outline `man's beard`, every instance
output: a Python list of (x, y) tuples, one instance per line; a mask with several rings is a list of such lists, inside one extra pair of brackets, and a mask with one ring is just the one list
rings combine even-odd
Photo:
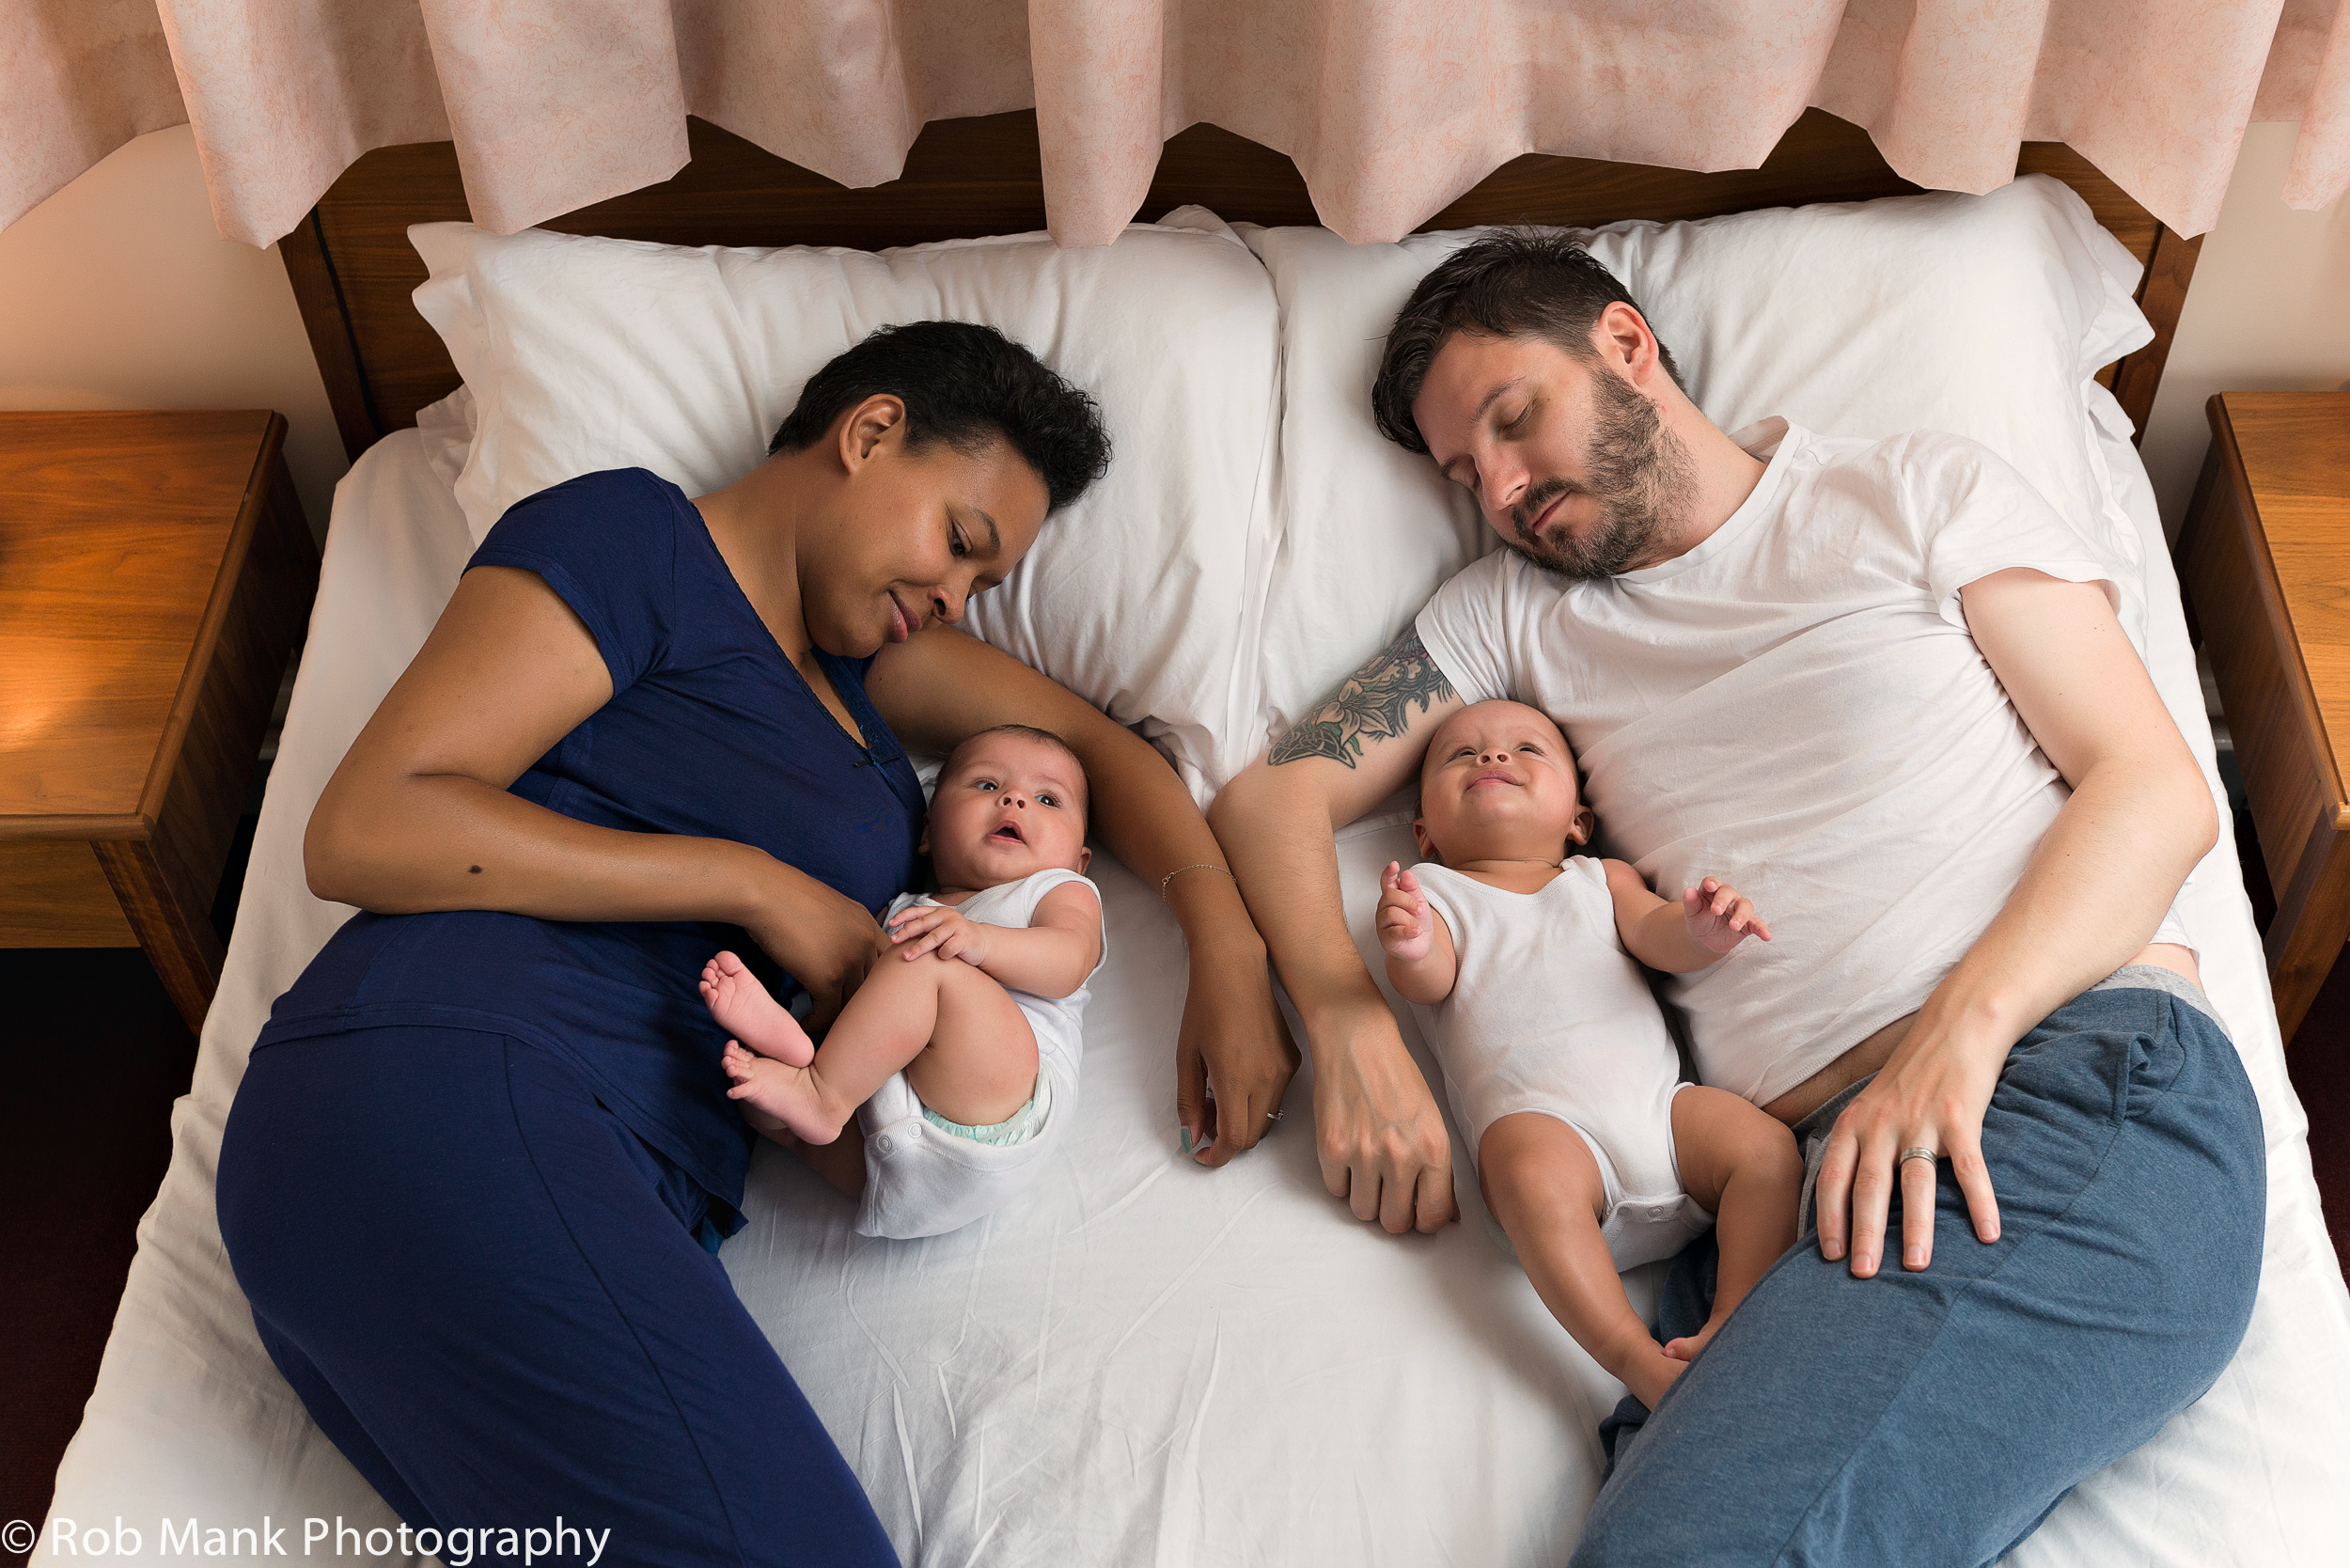
[(1540, 567), (1571, 578), (1593, 580), (1616, 576), (1643, 556), (1687, 510), (1697, 485), (1696, 464), (1684, 444), (1663, 425), (1654, 404), (1603, 367), (1594, 367), (1591, 381), (1596, 406), (1585, 457), (1587, 482), (1578, 488), (1599, 502), (1599, 516), (1578, 535), (1560, 526), (1541, 537), (1528, 532), (1532, 523), (1555, 499), (1579, 487), (1553, 477), (1534, 487), (1510, 512), (1514, 531), (1503, 537), (1508, 547)]

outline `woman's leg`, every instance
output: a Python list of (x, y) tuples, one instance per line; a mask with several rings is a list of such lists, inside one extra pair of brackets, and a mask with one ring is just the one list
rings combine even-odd
[(225, 1243), (268, 1343), (330, 1435), (371, 1478), (389, 1470), (405, 1495), (385, 1494), (419, 1529), (550, 1526), (608, 1531), (606, 1559), (632, 1563), (885, 1564), (897, 1560), (854, 1479), (719, 1267), (656, 1192), (659, 1162), (550, 1054), (489, 1033), (399, 1027), (282, 1044), (256, 1053), (224, 1136), (218, 1201)]
[(1653, 1405), (1684, 1367), (1666, 1356), (1630, 1304), (1599, 1226), (1606, 1202), (1600, 1168), (1580, 1134), (1569, 1124), (1540, 1112), (1519, 1112), (1496, 1119), (1480, 1139), (1478, 1166), (1481, 1192), (1544, 1304), (1582, 1347), (1645, 1403)]
[(2258, 1286), (2265, 1204), (2264, 1148), (2258, 1107), (2232, 1044), (2205, 1014), (2156, 989), (2088, 992), (2048, 1018), (2013, 1052), (1984, 1122), (1982, 1147), (2001, 1203), (2002, 1239), (1978, 1243), (1947, 1165), (1941, 1169), (1933, 1267), (1861, 1280), (1820, 1257), (1812, 1231), (1776, 1264), (1620, 1454), (1573, 1560), (1579, 1565), (1802, 1562), (1976, 1567), (2018, 1542), (2075, 1483), (2137, 1448), (2213, 1384), (2239, 1345)]
[(1691, 1085), (1673, 1095), (1670, 1110), (1677, 1165), (1685, 1191), (1716, 1216), (1717, 1282), (1710, 1316), (1699, 1333), (1668, 1341), (1666, 1354), (1687, 1362), (1703, 1350), (1746, 1295), (1793, 1243), (1804, 1166), (1788, 1127), (1739, 1096), (1718, 1090)]

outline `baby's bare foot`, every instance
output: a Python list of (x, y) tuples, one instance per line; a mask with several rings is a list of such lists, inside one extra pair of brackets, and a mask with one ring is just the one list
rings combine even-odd
[(846, 1119), (828, 1115), (813, 1076), (807, 1068), (792, 1066), (744, 1049), (739, 1042), (729, 1041), (721, 1060), (725, 1071), (733, 1082), (728, 1097), (742, 1104), (746, 1120), (771, 1136), (786, 1131), (808, 1144), (828, 1144), (839, 1137)]
[(1621, 1375), (1628, 1390), (1653, 1412), (1669, 1387), (1686, 1368), (1686, 1362), (1670, 1356), (1655, 1347), (1653, 1341), (1648, 1351), (1636, 1355)]
[(1709, 1321), (1698, 1334), (1677, 1338), (1667, 1342), (1663, 1348), (1666, 1356), (1684, 1363), (1691, 1361), (1710, 1343), (1725, 1319), (1717, 1317)]
[(721, 951), (706, 964), (699, 982), (699, 992), (714, 1020), (754, 1053), (794, 1067), (804, 1067), (814, 1058), (814, 1043), (789, 1011), (776, 1001), (763, 985), (731, 951)]

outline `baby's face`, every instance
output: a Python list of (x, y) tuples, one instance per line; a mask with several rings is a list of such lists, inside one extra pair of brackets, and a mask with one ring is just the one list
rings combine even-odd
[(1013, 882), (1052, 867), (1082, 871), (1089, 866), (1083, 771), (1064, 751), (1044, 742), (1014, 734), (987, 735), (963, 747), (938, 780), (925, 830), (924, 844), (942, 886), (976, 889)]
[(1580, 802), (1573, 756), (1559, 729), (1541, 712), (1513, 702), (1489, 701), (1469, 706), (1438, 729), (1422, 766), (1420, 815), (1414, 827), (1424, 855), (1432, 851), (1449, 864), (1486, 858), (1559, 860), (1568, 845), (1588, 840), (1592, 815)]

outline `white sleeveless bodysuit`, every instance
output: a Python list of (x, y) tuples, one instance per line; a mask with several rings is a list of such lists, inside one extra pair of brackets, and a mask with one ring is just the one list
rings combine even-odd
[(1457, 957), (1456, 983), (1445, 1001), (1418, 1009), (1474, 1163), (1478, 1145), (1491, 1123), (1514, 1112), (1540, 1112), (1574, 1127), (1590, 1148), (1604, 1181), (1609, 1211), (1601, 1229), (1619, 1270), (1671, 1255), (1713, 1224), (1714, 1216), (1684, 1193), (1677, 1169), (1668, 1107), (1681, 1087), (1678, 1054), (1642, 969), (1622, 945), (1601, 860), (1578, 855), (1552, 882), (1531, 895), (1496, 888), (1434, 863), (1412, 868), (1430, 902), (1447, 922)]
[[(982, 1143), (948, 1131), (924, 1116), (922, 1105), (902, 1073), (893, 1074), (857, 1113), (864, 1132), (867, 1180), (854, 1226), (860, 1234), (905, 1239), (946, 1233), (993, 1212), (1033, 1180), (1076, 1107), (1083, 1013), (1089, 991), (1082, 985), (1066, 998), (1046, 998), (1006, 987), (1034, 1033), (1039, 1058), (1039, 1087), (1032, 1104), (1042, 1111), (1033, 1134), (1012, 1143)], [(1020, 881), (980, 890), (956, 908), (970, 920), (1013, 929), (1028, 928), (1039, 902), (1056, 886), (1075, 882), (1101, 895), (1089, 879), (1065, 869), (1047, 869)], [(892, 901), (884, 924), (909, 907), (938, 904), (933, 897), (908, 894)]]

